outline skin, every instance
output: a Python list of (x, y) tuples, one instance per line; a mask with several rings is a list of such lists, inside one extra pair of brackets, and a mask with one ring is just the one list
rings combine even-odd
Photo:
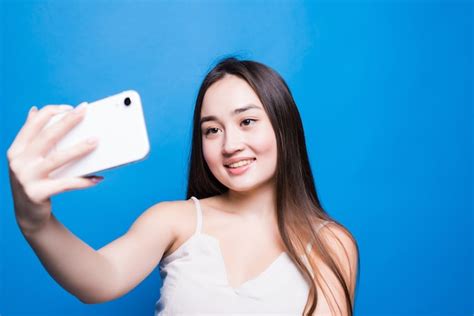
[[(216, 116), (216, 120), (204, 122), (201, 126), (202, 131), (203, 155), (211, 171), (216, 178), (230, 190), (221, 197), (221, 203), (225, 205), (228, 210), (238, 215), (243, 222), (268, 221), (275, 222), (276, 218), (275, 203), (275, 182), (274, 178), (277, 161), (277, 147), (275, 134), (269, 119), (258, 97), (251, 87), (244, 80), (232, 75), (226, 75), (225, 77), (212, 85), (207, 91), (204, 97), (201, 118), (209, 116)], [(256, 158), (247, 171), (240, 175), (232, 175), (224, 165), (224, 161), (236, 157), (252, 157)], [(233, 113), (234, 109), (242, 108), (250, 104), (257, 106), (237, 114)]]

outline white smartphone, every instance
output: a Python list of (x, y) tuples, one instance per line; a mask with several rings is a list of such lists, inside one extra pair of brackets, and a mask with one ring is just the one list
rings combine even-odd
[[(103, 171), (146, 159), (150, 151), (150, 146), (143, 111), (139, 94), (133, 90), (128, 90), (94, 102), (85, 104), (86, 110), (84, 118), (56, 144), (52, 151), (65, 150), (91, 137), (98, 138), (98, 144), (94, 151), (59, 168), (50, 173), (50, 178), (76, 177), (87, 176)], [(64, 117), (68, 112), (53, 116), (45, 128)]]

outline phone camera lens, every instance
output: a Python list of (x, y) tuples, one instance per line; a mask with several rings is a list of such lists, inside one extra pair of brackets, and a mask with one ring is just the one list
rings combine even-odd
[(129, 97), (126, 97), (124, 100), (124, 104), (127, 106), (129, 106), (131, 103), (131, 101)]

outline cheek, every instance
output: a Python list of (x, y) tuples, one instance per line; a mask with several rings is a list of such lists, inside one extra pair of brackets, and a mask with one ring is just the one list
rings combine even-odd
[(203, 156), (210, 169), (216, 164), (220, 162), (219, 150), (216, 146), (216, 145), (212, 143), (206, 142), (203, 140), (202, 148), (203, 152)]
[(253, 147), (254, 147), (257, 154), (264, 155), (270, 155), (272, 158), (276, 158), (277, 148), (275, 135), (271, 127), (264, 128), (260, 133), (256, 133), (257, 136), (253, 137), (252, 140)]

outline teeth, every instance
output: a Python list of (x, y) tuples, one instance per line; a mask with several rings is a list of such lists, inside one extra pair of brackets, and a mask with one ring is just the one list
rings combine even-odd
[(228, 165), (230, 168), (235, 168), (250, 164), (253, 160), (253, 159), (249, 160), (243, 160), (236, 163), (235, 163)]

